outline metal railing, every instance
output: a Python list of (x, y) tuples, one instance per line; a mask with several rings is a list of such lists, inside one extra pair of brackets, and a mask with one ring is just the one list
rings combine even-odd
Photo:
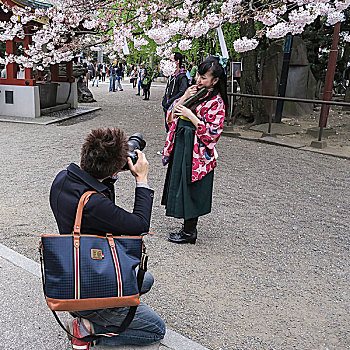
[[(262, 95), (242, 94), (240, 93), (229, 93), (226, 95), (230, 96), (234, 96), (248, 98), (254, 98), (272, 100), (288, 101), (293, 102), (309, 103), (325, 105), (329, 105), (346, 106), (350, 107), (350, 103), (348, 102), (332, 101), (316, 100), (312, 99), (307, 99), (288, 97)], [(323, 126), (320, 122), (320, 127), (318, 140), (321, 141), (322, 139), (323, 130)], [(271, 132), (272, 120), (272, 116), (270, 113), (269, 118), (269, 126), (268, 131), (269, 135)]]

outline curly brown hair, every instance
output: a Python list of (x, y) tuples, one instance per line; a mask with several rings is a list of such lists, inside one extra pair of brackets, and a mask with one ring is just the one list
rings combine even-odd
[(122, 167), (126, 164), (127, 160), (129, 147), (128, 146), (128, 140), (124, 132), (117, 128), (101, 128), (90, 131), (92, 132), (87, 136), (81, 150), (81, 159), (80, 166), (85, 171), (98, 179), (103, 179), (112, 175), (116, 172), (122, 169)]

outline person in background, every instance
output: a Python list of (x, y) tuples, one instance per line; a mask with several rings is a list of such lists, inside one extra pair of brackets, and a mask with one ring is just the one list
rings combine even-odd
[(94, 65), (91, 63), (89, 63), (88, 66), (89, 75), (89, 79), (90, 81), (93, 80), (94, 76)]
[(100, 77), (101, 73), (101, 68), (99, 64), (97, 63), (95, 63), (94, 68), (94, 76), (92, 84), (93, 87), (96, 81), (96, 87), (98, 87)]
[(110, 81), (109, 92), (115, 92), (116, 90), (115, 91), (116, 74), (116, 68), (114, 64), (112, 64), (109, 68), (110, 77)]
[(191, 75), (190, 85), (195, 85), (196, 83), (197, 66), (195, 65), (193, 61), (190, 64), (190, 77)]
[[(214, 171), (217, 164), (216, 145), (223, 130), (223, 126), (228, 104), (225, 68), (225, 63), (220, 64), (219, 58), (212, 56), (201, 63), (198, 69), (197, 80), (198, 85), (194, 85), (188, 88), (183, 96), (173, 102), (167, 112), (167, 119), (169, 130), (163, 152), (163, 164), (168, 166), (161, 203), (166, 209), (166, 216), (184, 219), (183, 227), (178, 232), (170, 233), (168, 240), (174, 243), (195, 243), (197, 238), (197, 225), (199, 216), (207, 214), (211, 212)], [(197, 89), (207, 88), (207, 93), (189, 108), (183, 106), (184, 102), (196, 94)]]
[(188, 84), (191, 85), (191, 79), (190, 70), (189, 69), (191, 68), (187, 69), (186, 70), (186, 76), (188, 80)]
[(152, 79), (153, 79), (152, 72), (151, 68), (147, 67), (144, 70), (142, 84), (142, 86), (144, 94), (144, 99), (142, 100), (149, 100), (150, 96), (150, 90)]
[[(162, 105), (166, 120), (166, 116), (168, 109), (174, 101), (182, 96), (185, 92), (188, 86), (188, 80), (186, 76), (186, 71), (182, 66), (183, 60), (183, 56), (180, 52), (175, 52), (170, 56), (170, 60), (176, 63), (176, 69), (174, 73), (169, 77), (166, 87), (165, 93), (162, 100)], [(167, 133), (169, 128), (165, 119), (165, 126)]]
[(138, 93), (135, 95), (140, 96), (140, 92), (142, 83), (143, 75), (143, 65), (140, 65), (140, 68), (138, 72), (138, 84), (137, 82), (138, 89)]
[(90, 75), (88, 70), (88, 66), (86, 62), (83, 63), (84, 71), (83, 84), (85, 84), (88, 89), (88, 84)]
[(120, 62), (116, 70), (116, 90), (123, 91), (122, 84), (121, 86), (121, 81), (123, 77), (123, 64)]
[(105, 82), (106, 76), (108, 69), (106, 63), (103, 63), (101, 69), (102, 82)]
[(133, 66), (131, 71), (130, 76), (132, 80), (133, 88), (135, 88), (137, 84), (138, 68), (135, 66)]

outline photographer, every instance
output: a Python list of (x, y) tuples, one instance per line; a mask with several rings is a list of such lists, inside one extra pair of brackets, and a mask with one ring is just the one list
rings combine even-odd
[[(107, 232), (116, 235), (138, 235), (149, 230), (154, 191), (148, 186), (147, 179), (149, 165), (145, 155), (137, 149), (138, 160), (135, 165), (128, 156), (129, 147), (128, 140), (123, 132), (117, 128), (95, 129), (88, 135), (82, 147), (80, 167), (73, 163), (57, 175), (52, 185), (50, 195), (50, 204), (59, 228), (60, 234), (70, 234), (73, 230), (75, 215), (79, 200), (83, 193), (93, 190), (99, 192), (92, 195), (84, 208), (82, 220), (81, 234), (87, 234), (105, 236)], [(145, 345), (160, 341), (165, 335), (165, 325), (161, 318), (152, 310), (141, 302), (137, 309), (135, 317), (126, 330), (118, 336), (101, 338), (95, 343), (101, 345), (123, 345), (128, 344)], [(109, 326), (119, 327), (129, 310), (129, 306), (116, 308), (73, 312), (76, 317), (68, 326), (72, 334), (77, 337), (83, 337), (92, 333), (100, 334), (110, 333)], [(117, 175), (126, 163), (136, 180), (135, 199), (133, 213), (128, 212), (115, 204), (114, 182)], [(153, 283), (153, 276), (147, 271), (142, 285), (141, 294), (147, 293)], [(90, 349), (91, 344), (72, 338), (72, 348)]]

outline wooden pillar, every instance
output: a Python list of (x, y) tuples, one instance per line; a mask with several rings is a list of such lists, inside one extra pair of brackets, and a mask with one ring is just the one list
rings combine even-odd
[[(330, 52), (328, 63), (326, 74), (325, 87), (324, 86), (323, 101), (330, 101), (332, 97), (332, 91), (333, 85), (336, 66), (338, 54), (338, 45), (340, 30), (341, 23), (339, 22), (335, 24), (333, 37), (332, 46)], [(330, 105), (322, 105), (320, 115), (319, 123), (319, 127), (325, 128), (327, 125), (327, 121), (329, 113)], [(322, 136), (320, 132), (319, 141)]]
[(51, 81), (54, 82), (59, 81), (59, 64), (54, 64), (56, 65), (52, 65), (50, 66), (51, 76)]
[[(17, 67), (16, 63), (8, 63), (6, 69), (7, 67), (7, 80), (12, 81), (14, 81), (17, 77)], [(10, 40), (6, 41), (6, 51), (9, 56), (11, 54), (15, 55), (16, 53), (16, 43), (14, 42), (15, 41)]]
[(66, 75), (68, 79), (72, 78), (73, 70), (73, 62), (71, 61), (69, 62), (67, 62), (66, 65)]

